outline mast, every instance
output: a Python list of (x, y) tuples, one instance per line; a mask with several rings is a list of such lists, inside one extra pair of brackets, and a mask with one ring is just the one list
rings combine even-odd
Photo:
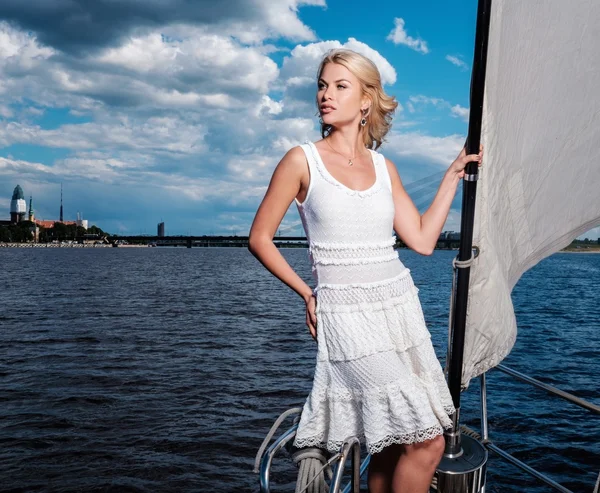
[[(461, 437), (460, 424), (460, 400), (466, 318), (472, 249), (473, 231), (478, 173), (478, 164), (470, 161), (465, 170), (461, 216), (461, 231), (459, 253), (455, 267), (450, 317), (450, 328), (448, 354), (446, 365), (448, 384), (456, 411), (452, 416), (453, 428), (445, 433), (446, 443), (444, 456), (438, 467), (438, 492), (443, 493), (466, 493), (477, 492), (484, 488), (487, 459), (487, 451), (483, 445), (470, 436)], [(479, 154), (480, 146), (488, 40), (492, 0), (479, 0), (478, 7), (473, 64), (471, 81), (469, 126), (466, 144), (466, 154)]]
[[(466, 150), (467, 154), (479, 154), (480, 146), (487, 52), (488, 37), (490, 20), (491, 0), (479, 0), (471, 85), (470, 112)], [(466, 319), (470, 270), (469, 265), (458, 269), (452, 317), (449, 357), (447, 362), (448, 374), (448, 384), (453, 400), (454, 405), (458, 413), (460, 409), (461, 385)], [(472, 255), (473, 225), (474, 220), (478, 171), (478, 166), (476, 162), (469, 162), (466, 168), (463, 184), (463, 191), (461, 215), (461, 233), (458, 259), (460, 263), (470, 260)]]

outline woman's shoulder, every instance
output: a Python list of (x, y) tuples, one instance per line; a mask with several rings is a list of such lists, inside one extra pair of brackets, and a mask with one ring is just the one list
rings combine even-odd
[(292, 147), (287, 151), (282, 160), (286, 160), (291, 162), (300, 163), (304, 163), (306, 160), (305, 150), (303, 149), (304, 145), (297, 145)]
[(302, 178), (305, 174), (307, 159), (306, 154), (301, 145), (296, 145), (288, 150), (284, 156), (281, 159), (277, 167), (283, 171)]

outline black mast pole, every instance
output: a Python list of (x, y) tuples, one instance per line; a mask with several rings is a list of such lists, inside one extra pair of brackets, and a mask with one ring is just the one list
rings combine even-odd
[[(456, 437), (456, 440), (447, 440), (447, 453), (454, 454), (460, 450), (460, 436), (458, 432), (463, 355), (470, 270), (469, 266), (458, 269), (452, 316), (450, 342), (447, 365), (448, 371), (448, 383), (454, 405), (457, 410), (454, 421), (455, 428), (446, 437)], [(471, 81), (470, 110), (466, 154), (479, 154), (480, 146), (488, 39), (492, 0), (479, 0), (478, 5), (474, 55)], [(466, 168), (463, 183), (463, 192), (461, 218), (461, 234), (458, 261), (468, 261), (472, 256), (473, 229), (478, 173), (478, 166), (476, 162), (470, 162)]]

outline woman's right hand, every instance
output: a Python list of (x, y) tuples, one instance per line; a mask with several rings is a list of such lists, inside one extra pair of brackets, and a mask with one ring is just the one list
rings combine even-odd
[(313, 293), (306, 302), (306, 323), (312, 336), (315, 341), (317, 340), (317, 329), (316, 306), (316, 297)]

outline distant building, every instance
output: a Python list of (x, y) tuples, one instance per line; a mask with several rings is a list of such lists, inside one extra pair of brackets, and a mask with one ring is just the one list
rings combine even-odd
[(77, 218), (76, 222), (77, 226), (82, 227), (87, 230), (88, 228), (88, 220), (83, 219), (79, 212), (77, 214)]
[(60, 209), (60, 216), (59, 214), (60, 219), (59, 219), (62, 224), (63, 220), (63, 197), (62, 182), (61, 185), (61, 190)]
[(10, 208), (11, 223), (17, 223), (25, 220), (26, 210), (26, 204), (23, 191), (20, 185), (17, 185), (13, 192)]
[(30, 222), (34, 222), (35, 217), (32, 203), (32, 196), (30, 196), (29, 211), (29, 220)]
[(34, 221), (36, 225), (47, 229), (52, 228), (54, 227), (55, 223), (60, 223), (66, 225), (77, 225), (77, 221), (65, 221), (49, 220), (45, 220), (35, 219)]
[(449, 231), (445, 231), (441, 233), (440, 237), (447, 240), (456, 241), (460, 241), (460, 232)]
[(62, 191), (62, 183), (61, 186), (60, 220), (47, 220), (37, 219), (34, 212), (32, 196), (30, 196), (29, 209), (28, 214), (23, 190), (20, 185), (16, 186), (13, 192), (12, 199), (10, 205), (10, 220), (0, 220), (0, 226), (10, 226), (26, 221), (26, 218), (36, 226), (31, 225), (31, 230), (34, 236), (35, 241), (38, 241), (39, 227), (47, 229), (54, 228), (56, 223), (60, 223), (71, 226), (74, 225), (88, 229), (88, 220), (82, 218), (81, 214), (78, 212), (76, 221), (63, 221), (63, 214)]
[(157, 228), (157, 236), (160, 237), (164, 237), (165, 235), (165, 223), (163, 222), (159, 222)]

